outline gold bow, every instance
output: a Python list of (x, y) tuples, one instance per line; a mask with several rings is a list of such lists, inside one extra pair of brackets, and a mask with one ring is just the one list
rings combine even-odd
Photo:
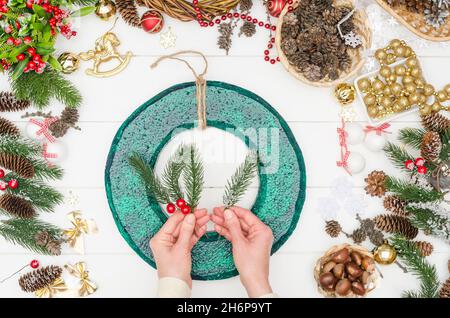
[(43, 298), (52, 298), (54, 294), (61, 291), (65, 291), (67, 288), (64, 281), (60, 276), (59, 278), (57, 278), (49, 285), (36, 291), (35, 292), (36, 297)]
[(68, 243), (73, 248), (78, 252), (82, 254), (84, 253), (84, 245), (83, 234), (91, 234), (97, 232), (97, 226), (93, 220), (89, 220), (83, 219), (80, 211), (73, 211), (68, 214), (68, 218), (74, 227), (63, 231), (64, 236), (65, 236)]
[(97, 290), (97, 286), (92, 282), (89, 279), (89, 273), (86, 269), (86, 266), (84, 262), (79, 262), (74, 265), (68, 264), (64, 266), (69, 273), (76, 277), (80, 279), (80, 287), (78, 292), (80, 296), (84, 296), (89, 295), (93, 293)]

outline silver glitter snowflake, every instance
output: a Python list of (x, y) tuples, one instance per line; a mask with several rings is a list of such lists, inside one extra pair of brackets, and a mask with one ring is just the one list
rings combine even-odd
[(352, 30), (350, 33), (346, 34), (343, 36), (345, 43), (345, 45), (350, 46), (353, 48), (356, 48), (362, 45), (363, 44), (361, 36), (357, 35)]
[(74, 194), (72, 190), (69, 190), (68, 193), (67, 200), (67, 204), (73, 207), (77, 206), (79, 202), (79, 197), (75, 194)]
[(176, 44), (177, 37), (175, 33), (172, 30), (170, 26), (167, 31), (161, 34), (160, 39), (160, 45), (165, 49), (167, 49), (175, 46)]
[(339, 115), (345, 122), (352, 122), (354, 121), (356, 117), (356, 113), (353, 107), (354, 106), (348, 105), (350, 106), (346, 106), (342, 107), (340, 112)]

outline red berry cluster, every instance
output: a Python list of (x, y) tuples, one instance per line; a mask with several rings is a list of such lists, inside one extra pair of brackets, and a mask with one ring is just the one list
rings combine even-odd
[(49, 24), (51, 27), (51, 32), (54, 37), (57, 32), (56, 31), (58, 27), (62, 35), (69, 39), (71, 36), (75, 36), (76, 32), (71, 30), (71, 26), (69, 23), (65, 23), (64, 19), (69, 17), (69, 12), (64, 10), (57, 6), (52, 6), (48, 0), (27, 0), (26, 4), (27, 8), (32, 9), (34, 4), (41, 6), (43, 10), (52, 15), (49, 20)]
[[(18, 181), (15, 179), (11, 179), (7, 182), (0, 180), (0, 191), (5, 191), (8, 187), (12, 189), (17, 189), (19, 185)], [(0, 169), (0, 179), (3, 179), (5, 175), (5, 171), (2, 169)]]
[(405, 167), (409, 170), (413, 171), (416, 167), (419, 174), (425, 174), (427, 173), (427, 169), (425, 165), (425, 161), (423, 158), (419, 157), (420, 158), (416, 158), (414, 161), (410, 159), (405, 161)]
[[(201, 27), (211, 27), (220, 24), (228, 19), (239, 18), (245, 20), (261, 27), (272, 31), (276, 31), (276, 26), (259, 20), (258, 19), (246, 14), (234, 13), (228, 13), (223, 15), (219, 18), (217, 18), (213, 21), (207, 21), (203, 16), (201, 10), (198, 5), (198, 0), (193, 0), (194, 9), (197, 13), (197, 21)], [(264, 52), (264, 60), (273, 64), (280, 61), (279, 57), (275, 58), (271, 58), (269, 55), (275, 41), (275, 37), (271, 37), (268, 43), (267, 48)], [(292, 12), (294, 8), (292, 6), (294, 0), (288, 0), (287, 2), (289, 6), (287, 11)]]
[[(46, 62), (42, 61), (41, 56), (35, 52), (37, 51), (32, 47), (29, 47), (31, 48), (28, 48), (26, 52), (27, 52), (30, 58), (30, 60), (27, 64), (24, 70), (25, 73), (32, 71), (34, 71), (37, 73), (41, 73), (45, 70)], [(16, 58), (20, 61), (25, 59), (25, 54), (21, 53), (23, 54), (19, 54)]]
[(181, 198), (176, 201), (176, 204), (170, 203), (167, 204), (166, 209), (169, 214), (170, 214), (174, 213), (177, 209), (177, 206), (181, 212), (186, 215), (190, 213), (191, 212), (191, 208), (189, 207), (184, 199)]

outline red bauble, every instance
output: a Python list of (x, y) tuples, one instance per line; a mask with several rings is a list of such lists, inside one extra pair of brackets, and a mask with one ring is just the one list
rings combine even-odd
[(191, 208), (188, 206), (186, 205), (181, 208), (181, 212), (186, 215), (190, 213), (191, 212)]
[(415, 163), (416, 166), (419, 167), (423, 166), (425, 164), (425, 160), (423, 158), (419, 157), (420, 158), (416, 158), (414, 163)]
[(177, 200), (176, 203), (176, 205), (180, 208), (184, 208), (182, 207), (186, 206), (186, 203), (184, 199), (181, 198)]
[(427, 168), (424, 166), (419, 166), (417, 170), (419, 174), (426, 174), (427, 172)]
[(3, 178), (5, 175), (5, 171), (2, 169), (0, 169), (0, 178)]
[(19, 185), (18, 181), (14, 179), (10, 179), (12, 180), (9, 180), (8, 185), (11, 189), (17, 189)]
[(142, 15), (141, 20), (141, 26), (143, 30), (149, 33), (156, 33), (160, 32), (163, 27), (164, 23), (164, 19), (160, 12), (155, 10), (149, 10)]
[(40, 265), (38, 260), (32, 260), (30, 263), (30, 267), (34, 269), (38, 268)]
[(166, 209), (169, 214), (171, 214), (175, 212), (176, 210), (176, 208), (174, 204), (173, 203), (169, 203), (168, 205), (167, 203)]
[(279, 17), (283, 9), (287, 3), (289, 1), (285, 0), (270, 0), (267, 2), (267, 6), (269, 14), (274, 17)]
[(0, 181), (0, 191), (4, 191), (6, 190), (8, 186), (6, 182)]
[(405, 167), (409, 170), (413, 170), (415, 166), (414, 162), (411, 160), (406, 160), (405, 163)]

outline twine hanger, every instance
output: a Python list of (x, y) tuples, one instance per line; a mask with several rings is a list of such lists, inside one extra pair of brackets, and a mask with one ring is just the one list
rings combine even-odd
[[(203, 76), (207, 73), (208, 67), (208, 63), (205, 55), (200, 52), (191, 50), (187, 50), (185, 51), (180, 51), (169, 55), (163, 56), (158, 59), (150, 66), (152, 69), (157, 67), (160, 62), (166, 59), (178, 60), (184, 63), (191, 71), (196, 79), (196, 93), (197, 107), (198, 125), (201, 129), (205, 129), (207, 125), (206, 114), (206, 81)], [(184, 54), (195, 54), (200, 55), (203, 59), (205, 63), (205, 67), (202, 73), (198, 74), (194, 69), (189, 62), (181, 58), (176, 57)]]

